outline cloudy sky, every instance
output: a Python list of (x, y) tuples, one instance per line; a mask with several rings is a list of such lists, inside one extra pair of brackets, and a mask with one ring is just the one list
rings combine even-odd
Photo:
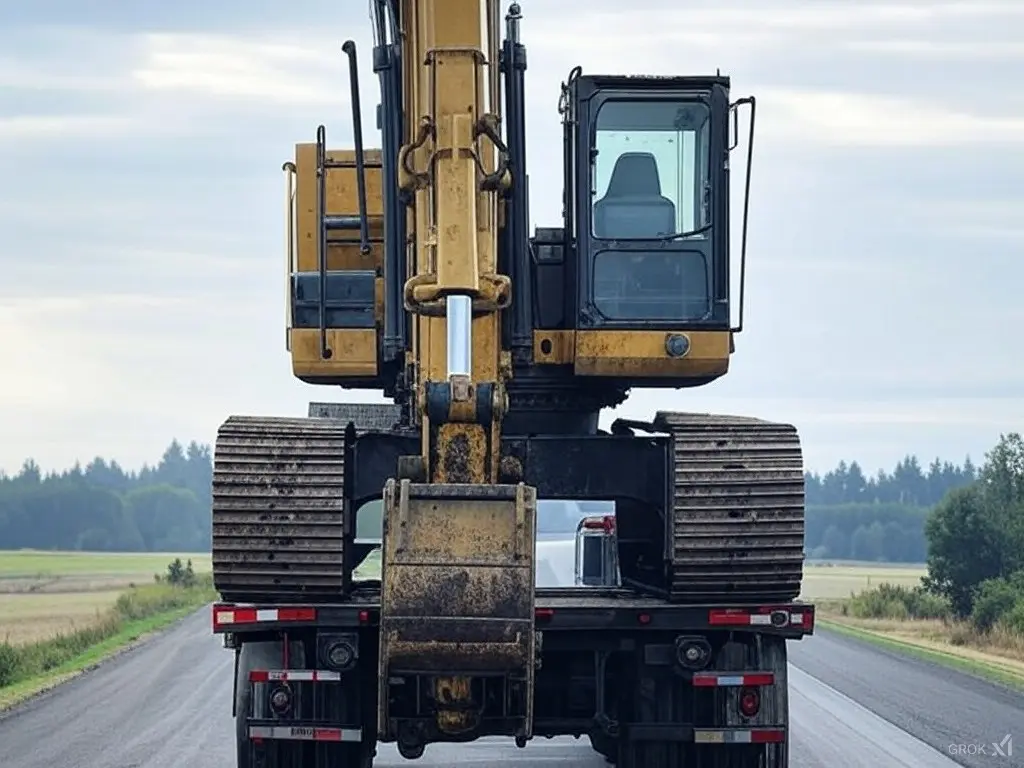
[[(841, 458), (856, 458), (871, 471), (910, 452), (959, 460), (968, 453), (978, 459), (1002, 431), (1019, 430), (1024, 419), (1024, 89), (1024, 2), (749, 0), (700, 1), (522, 0), (526, 21), (534, 224), (554, 225), (560, 215), (557, 86), (575, 63), (590, 72), (699, 73), (720, 68), (733, 77), (735, 95), (757, 94), (758, 110), (746, 320), (729, 377), (700, 391), (635, 394), (623, 410), (636, 417), (660, 408), (737, 412), (790, 421), (802, 430), (808, 466), (825, 470)], [(341, 394), (293, 381), (283, 342), (283, 183), (279, 169), (297, 141), (311, 140), (321, 120), (337, 145), (350, 139), (341, 41), (351, 36), (369, 53), (367, 0), (294, 0), (290, 3), (36, 0), (0, 8), (0, 163), (6, 182), (0, 196), (0, 342), (0, 467), (15, 471), (27, 455), (52, 469), (101, 453), (133, 466), (156, 458), (171, 437), (209, 441), (228, 413), (304, 414), (307, 401)], [(362, 60), (367, 106), (377, 101), (367, 57)]]

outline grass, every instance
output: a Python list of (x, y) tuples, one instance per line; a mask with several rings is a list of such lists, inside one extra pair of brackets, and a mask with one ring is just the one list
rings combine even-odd
[(835, 600), (848, 599), (851, 595), (877, 586), (882, 583), (899, 584), (910, 587), (918, 585), (926, 572), (924, 565), (870, 564), (832, 564), (809, 562), (805, 564), (801, 598), (808, 601)]
[(361, 580), (378, 580), (381, 578), (382, 558), (382, 553), (379, 547), (372, 550), (360, 564), (353, 571), (353, 579), (358, 581)]
[(45, 594), (36, 593), (5, 594), (0, 600), (0, 640), (16, 645), (22, 645), (96, 623), (102, 614), (113, 606), (122, 592), (115, 590), (102, 590), (93, 592)]
[(13, 551), (0, 551), (0, 578), (21, 575), (33, 575), (62, 576), (80, 574), (108, 574), (119, 575), (144, 573), (148, 575), (164, 569), (167, 563), (178, 556), (183, 560), (191, 558), (197, 571), (210, 571), (210, 553), (112, 553), (68, 552), (33, 550), (17, 550)]
[[(90, 669), (148, 635), (165, 628), (193, 612), (197, 606), (190, 605), (142, 619), (125, 622), (119, 631), (52, 668), (7, 686), (0, 687), (0, 713), (25, 700), (65, 682)], [(0, 643), (0, 654), (4, 647)]]
[(944, 600), (919, 589), (925, 569), (920, 567), (849, 565), (825, 566), (807, 564), (805, 571), (803, 598), (815, 601), (819, 625), (877, 645), (972, 674), (1005, 685), (1024, 690), (1024, 636), (1007, 626), (998, 625), (987, 631), (980, 631), (970, 623), (952, 620), (948, 605)]
[[(1008, 664), (998, 658), (988, 657), (982, 652), (970, 653), (968, 649), (956, 646), (942, 647), (902, 638), (886, 630), (857, 627), (848, 619), (842, 619), (818, 617), (815, 622), (820, 626), (871, 643), (880, 647), (951, 668), (1019, 690), (1024, 691), (1024, 664)], [(916, 623), (915, 619), (903, 623)]]
[(195, 573), (210, 573), (210, 554), (184, 555), (157, 553), (72, 553), (30, 550), (0, 551), (0, 641), (21, 645), (50, 637), (58, 633), (72, 631), (97, 623), (105, 612), (113, 606), (121, 593), (137, 584), (152, 584), (154, 573), (163, 572), (173, 558), (192, 559)]
[(51, 636), (19, 644), (6, 641), (0, 643), (0, 710), (58, 683), (92, 666), (143, 635), (166, 626), (215, 598), (211, 576), (205, 575), (198, 578), (196, 585), (188, 587), (162, 582), (131, 588), (118, 596), (112, 607), (99, 614), (95, 620), (80, 627), (61, 631)]
[[(84, 671), (143, 635), (163, 628), (215, 598), (209, 555), (75, 553), (21, 551), (0, 553), (0, 710)], [(197, 583), (187, 587), (153, 579), (155, 574), (166, 574), (169, 563), (177, 557), (192, 559)]]

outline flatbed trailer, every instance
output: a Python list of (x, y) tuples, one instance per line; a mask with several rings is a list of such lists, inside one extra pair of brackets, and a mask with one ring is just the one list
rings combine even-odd
[[(814, 634), (815, 606), (798, 602), (762, 605), (680, 604), (617, 587), (538, 588), (536, 592), (537, 663), (532, 718), (532, 737), (588, 736), (594, 749), (622, 768), (693, 765), (734, 768), (788, 766), (787, 642)], [(236, 654), (234, 707), (240, 766), (301, 766), (305, 768), (364, 768), (372, 763), (378, 740), (377, 697), (401, 695), (406, 703), (408, 722), (433, 720), (429, 686), (409, 693), (402, 678), (378, 680), (379, 584), (357, 585), (344, 600), (326, 604), (213, 604), (213, 629)], [(485, 704), (483, 718), (495, 721), (509, 716), (506, 680), (483, 681), (473, 695)], [(398, 752), (410, 759), (423, 755), (425, 745), (414, 729), (397, 737)], [(450, 741), (468, 741), (476, 737), (468, 734)]]

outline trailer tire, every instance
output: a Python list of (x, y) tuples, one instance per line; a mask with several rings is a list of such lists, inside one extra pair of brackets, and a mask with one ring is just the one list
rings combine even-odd
[[(235, 715), (237, 762), (237, 768), (254, 768), (246, 724), (251, 702), (249, 679), (250, 672), (255, 669), (279, 669), (282, 665), (282, 644), (279, 640), (243, 643), (237, 657), (235, 679)], [(294, 642), (289, 645), (292, 657), (301, 663), (304, 654), (302, 644)]]

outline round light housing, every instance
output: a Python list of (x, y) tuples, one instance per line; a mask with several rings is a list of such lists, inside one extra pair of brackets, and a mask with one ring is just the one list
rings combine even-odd
[(270, 692), (269, 699), (270, 708), (278, 715), (282, 715), (288, 712), (291, 706), (292, 701), (291, 692), (288, 687), (282, 685), (276, 687)]
[(348, 643), (343, 641), (338, 641), (329, 646), (327, 653), (328, 660), (331, 666), (340, 670), (346, 668), (353, 662), (355, 655), (354, 649)]
[(683, 357), (690, 351), (690, 341), (687, 336), (680, 334), (670, 334), (666, 337), (665, 346), (666, 352), (670, 357), (677, 358)]
[(688, 670), (699, 670), (705, 668), (711, 660), (711, 646), (704, 638), (696, 637), (681, 637), (676, 639), (676, 657), (678, 665)]
[(739, 708), (742, 715), (749, 718), (756, 716), (759, 711), (760, 701), (759, 691), (756, 688), (746, 687), (741, 692), (739, 699)]

